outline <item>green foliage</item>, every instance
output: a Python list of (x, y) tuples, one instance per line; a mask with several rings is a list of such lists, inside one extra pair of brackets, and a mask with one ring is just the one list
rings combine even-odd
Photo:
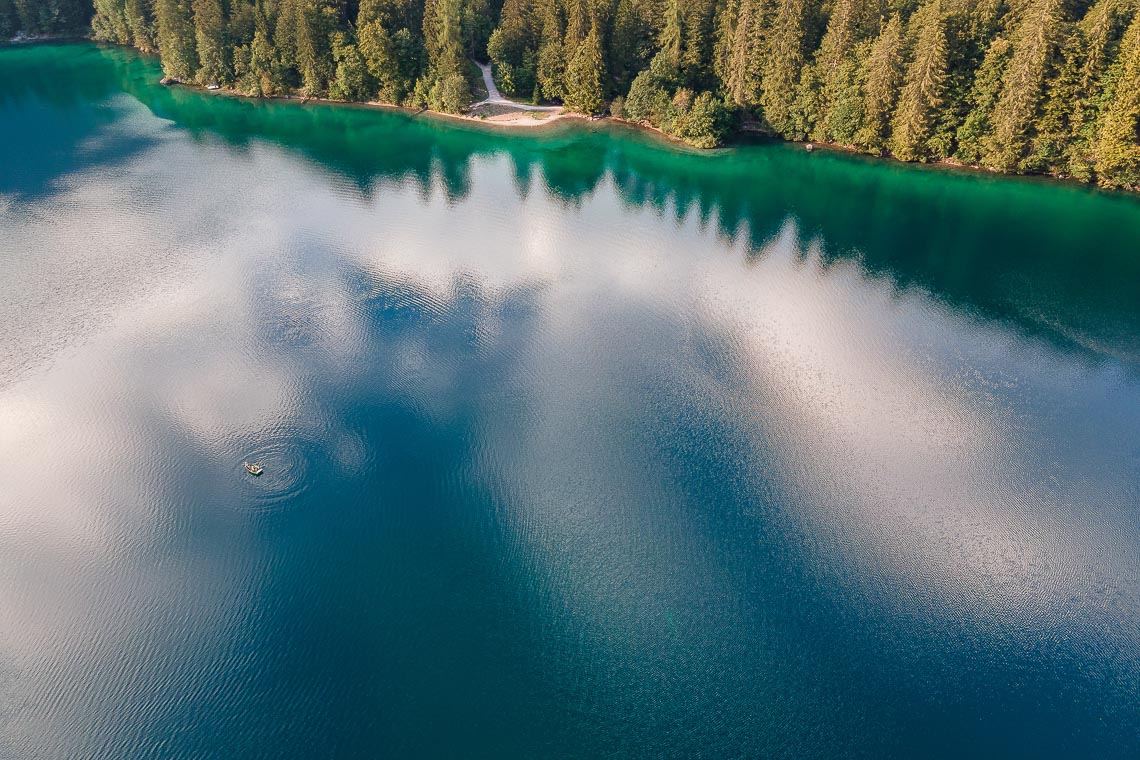
[[(725, 55), (724, 72), (722, 80), (727, 91), (735, 103), (752, 109), (760, 105), (761, 81), (768, 29), (772, 8), (771, 0), (739, 0), (739, 9), (736, 16), (722, 21), (721, 27), (726, 38), (731, 34), (731, 42), (724, 42), (728, 49)], [(731, 15), (733, 11), (730, 6), (724, 13)]]
[(984, 142), (991, 133), (991, 116), (1002, 88), (1003, 75), (1012, 53), (1012, 46), (1004, 37), (998, 37), (993, 40), (986, 53), (967, 100), (970, 110), (964, 122), (957, 130), (957, 158), (971, 164), (981, 163), (984, 149)]
[(375, 89), (363, 57), (357, 45), (350, 41), (345, 33), (339, 32), (333, 36), (333, 55), (337, 65), (334, 77), (329, 86), (329, 96), (335, 99), (350, 101), (360, 101), (369, 99)]
[(374, 17), (360, 24), (358, 28), (358, 49), (369, 75), (377, 90), (371, 94), (388, 103), (402, 104), (414, 87), (416, 78), (421, 67), (421, 47), (408, 28), (402, 28), (391, 34), (380, 18)]
[(942, 15), (941, 0), (934, 0), (916, 12), (912, 22), (912, 35), (916, 40), (911, 62), (907, 69), (904, 86), (901, 92), (892, 125), (892, 134), (889, 145), (894, 156), (904, 161), (926, 160), (930, 152), (928, 141), (932, 135), (939, 106), (944, 102), (948, 51), (945, 20)]
[(235, 72), (239, 89), (246, 94), (259, 97), (277, 95), (284, 87), (281, 70), (276, 54), (271, 43), (266, 20), (263, 14), (258, 12), (255, 19), (255, 30), (250, 44), (236, 48), (234, 56)]
[(900, 16), (896, 14), (890, 18), (872, 45), (866, 62), (861, 68), (859, 77), (863, 90), (862, 113), (862, 125), (854, 132), (854, 143), (868, 152), (880, 154), (887, 149), (891, 118), (895, 110), (897, 95), (903, 81), (904, 69), (902, 27)]
[(1061, 29), (1060, 24), (1061, 0), (1035, 0), (1015, 34), (1010, 59), (1005, 69), (1001, 91), (991, 117), (992, 129), (984, 141), (985, 149), (982, 161), (990, 167), (1004, 171), (1016, 171), (1022, 164), (1039, 115), (1047, 70), (1056, 56)]
[[(94, 0), (95, 13), (92, 22), (93, 35), (96, 39), (123, 45), (134, 45), (135, 41), (127, 18), (126, 4), (120, 0)], [(15, 9), (10, 0), (0, 0), (0, 35), (6, 38), (14, 34), (17, 29)], [(8, 12), (4, 12), (6, 2)]]
[(195, 32), (188, 0), (156, 0), (155, 5), (157, 25), (157, 41), (162, 54), (162, 66), (165, 76), (178, 81), (192, 81), (198, 68), (198, 58), (195, 40)]
[(231, 79), (230, 54), (225, 35), (225, 21), (220, 0), (193, 0), (192, 5), (195, 29), (195, 38), (200, 67), (196, 75), (198, 81), (204, 84), (227, 82)]
[(33, 36), (45, 35), (52, 36), (68, 36), (82, 34), (92, 26), (94, 10), (92, 0), (0, 0), (0, 44), (19, 34)]
[(1096, 144), (1096, 172), (1102, 183), (1110, 187), (1123, 187), (1140, 188), (1140, 12), (1129, 27), (1120, 47), (1120, 53), (1110, 72), (1111, 84), (1104, 116)]
[(530, 0), (507, 0), (503, 8), (500, 25), (491, 33), (487, 46), (487, 54), (494, 67), (497, 83), (501, 90), (510, 95), (526, 97), (533, 93), (537, 79), (539, 29), (536, 16), (532, 13)]
[(862, 101), (858, 79), (860, 58), (868, 51), (859, 45), (865, 37), (864, 20), (867, 15), (867, 0), (837, 0), (816, 56), (814, 75), (818, 82), (816, 109), (816, 118), (810, 120), (817, 123), (811, 134), (814, 139), (849, 143), (860, 125), (862, 114)]
[(802, 138), (801, 123), (796, 117), (796, 102), (800, 97), (799, 84), (804, 65), (804, 53), (805, 31), (804, 26), (805, 0), (779, 0), (768, 37), (762, 70), (762, 89), (760, 100), (765, 120), (776, 132), (787, 138)]
[(733, 124), (733, 114), (721, 99), (706, 91), (696, 96), (689, 108), (679, 109), (673, 121), (669, 132), (675, 136), (698, 148), (711, 148), (721, 144), (731, 131)]
[(557, 103), (591, 115), (604, 112), (645, 123), (702, 148), (724, 142), (741, 114), (749, 126), (790, 138), (834, 142), (912, 162), (954, 158), (1008, 172), (1051, 172), (1117, 187), (1137, 185), (1140, 0), (0, 0), (0, 32), (60, 30), (80, 16), (96, 38), (160, 52), (166, 75), (184, 81), (229, 84), (253, 96), (298, 93), (352, 100), (374, 99), (459, 113), (470, 105), (471, 59), (490, 61), (500, 88), (513, 98)]
[(548, 99), (559, 100), (564, 96), (564, 79), (566, 63), (563, 47), (563, 24), (561, 11), (556, 0), (540, 0), (539, 12), (541, 19), (541, 34), (537, 56), (536, 75), (537, 85), (542, 96)]
[(662, 51), (653, 60), (650, 66), (635, 78), (628, 96), (619, 103), (620, 114), (611, 107), (613, 114), (632, 121), (648, 123), (695, 146), (706, 148), (721, 144), (732, 130), (735, 113), (719, 97), (707, 91), (694, 95), (693, 91), (680, 85), (682, 76), (668, 51)]
[(577, 50), (566, 71), (565, 104), (570, 109), (586, 114), (593, 115), (602, 113), (605, 105), (602, 86), (604, 70), (600, 36), (594, 28)]

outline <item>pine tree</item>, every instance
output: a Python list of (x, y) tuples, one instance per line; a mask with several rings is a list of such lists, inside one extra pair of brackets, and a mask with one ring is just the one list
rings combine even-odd
[(882, 153), (887, 147), (891, 119), (894, 112), (898, 92), (903, 80), (904, 69), (902, 27), (900, 17), (896, 14), (890, 18), (873, 44), (861, 74), (863, 84), (862, 125), (854, 136), (855, 143), (867, 151), (878, 154)]
[(684, 38), (682, 0), (666, 0), (664, 11), (664, 26), (660, 36), (659, 45), (661, 51), (668, 56), (672, 64), (679, 69), (682, 63), (683, 42)]
[(130, 41), (122, 44), (130, 44), (145, 52), (155, 52), (157, 48), (155, 23), (147, 0), (126, 0), (125, 7), (125, 17), (130, 33)]
[(295, 66), (301, 77), (301, 89), (303, 94), (310, 97), (318, 96), (325, 90), (326, 78), (322, 75), (321, 46), (322, 40), (319, 33), (319, 10), (308, 3), (301, 6), (301, 11), (295, 31)]
[(375, 89), (362, 56), (356, 44), (343, 32), (338, 32), (333, 35), (332, 49), (334, 59), (337, 64), (334, 76), (329, 86), (330, 97), (341, 100), (354, 101), (366, 100)]
[(1012, 171), (1018, 169), (1025, 157), (1033, 128), (1038, 118), (1046, 74), (1055, 57), (1061, 30), (1061, 0), (1036, 0), (1029, 8), (1013, 39), (1011, 56), (1003, 78), (1001, 94), (994, 108), (992, 118), (993, 130), (989, 139), (985, 141), (984, 164), (1003, 171)]
[(563, 23), (560, 10), (554, 0), (540, 0), (539, 8), (542, 16), (542, 31), (537, 63), (537, 86), (546, 99), (561, 100), (565, 94), (564, 83), (566, 60), (563, 47)]
[(600, 35), (596, 25), (577, 48), (575, 55), (566, 70), (566, 86), (565, 105), (572, 110), (587, 114), (600, 114), (604, 109), (604, 95), (603, 88), (604, 64)]
[(607, 68), (619, 91), (625, 92), (636, 75), (647, 65), (653, 54), (652, 34), (655, 9), (652, 0), (618, 0), (615, 11), (607, 54)]
[[(123, 45), (130, 45), (134, 43), (123, 0), (94, 0), (95, 14), (92, 21), (92, 29), (96, 39)], [(0, 0), (0, 38), (6, 39), (17, 31), (18, 24), (15, 7), (10, 0)]]
[(858, 67), (855, 57), (857, 45), (862, 40), (865, 0), (837, 0), (832, 12), (816, 58), (817, 75), (820, 86), (818, 91), (819, 127), (813, 136), (820, 140), (838, 140), (843, 143), (849, 141), (858, 127), (857, 116), (852, 110), (853, 93)]
[(1137, 13), (1121, 43), (1118, 57), (1111, 67), (1112, 88), (1096, 144), (1096, 171), (1099, 183), (1109, 187), (1125, 187), (1140, 188), (1140, 13)]
[(991, 130), (991, 116), (1002, 89), (1002, 80), (1012, 52), (1012, 47), (1008, 39), (998, 36), (990, 45), (974, 80), (971, 92), (966, 100), (971, 108), (964, 122), (957, 130), (957, 158), (970, 164), (979, 164), (982, 160), (985, 140), (989, 137)]
[(1094, 177), (1096, 131), (1104, 104), (1105, 74), (1109, 64), (1110, 51), (1119, 44), (1132, 9), (1128, 0), (1098, 0), (1079, 23), (1075, 25), (1063, 47), (1062, 60), (1050, 84), (1034, 155), (1035, 165), (1030, 167), (1037, 170), (1050, 170), (1087, 181)]
[(463, 0), (429, 0), (425, 7), (423, 27), (426, 48), (428, 56), (428, 71), (417, 85), (417, 99), (431, 108), (451, 113), (460, 113), (470, 102), (470, 88), (465, 74), (466, 64), (464, 53), (462, 24), (463, 10)]
[(724, 86), (732, 100), (737, 104), (750, 109), (760, 105), (763, 58), (766, 45), (765, 30), (771, 8), (767, 0), (741, 0), (727, 60), (727, 70), (723, 78)]
[(210, 84), (225, 82), (230, 80), (227, 41), (225, 37), (225, 22), (220, 0), (192, 0), (196, 46), (200, 62), (197, 78), (201, 83)]
[(934, 0), (917, 11), (910, 22), (916, 39), (912, 60), (907, 68), (905, 82), (892, 123), (892, 134), (889, 144), (892, 153), (902, 161), (924, 160), (929, 154), (928, 141), (933, 131), (938, 107), (942, 104), (947, 73), (947, 43), (945, 25), (940, 0)]
[(157, 38), (164, 74), (175, 81), (189, 81), (193, 79), (198, 67), (198, 60), (195, 42), (195, 31), (191, 19), (191, 11), (187, 0), (156, 0), (155, 5), (157, 28)]
[(244, 87), (249, 94), (260, 96), (274, 96), (284, 88), (280, 75), (280, 70), (271, 41), (267, 20), (263, 11), (259, 5), (255, 18), (255, 33), (249, 48), (248, 61)]
[(683, 36), (681, 67), (687, 85), (697, 89), (703, 88), (712, 84), (713, 25), (715, 16), (715, 7), (712, 0), (687, 0), (683, 6), (682, 30)]
[(779, 0), (766, 45), (766, 56), (762, 71), (762, 91), (760, 100), (765, 118), (773, 130), (786, 137), (799, 137), (795, 110), (801, 72), (803, 68), (805, 31), (804, 26), (805, 0)]

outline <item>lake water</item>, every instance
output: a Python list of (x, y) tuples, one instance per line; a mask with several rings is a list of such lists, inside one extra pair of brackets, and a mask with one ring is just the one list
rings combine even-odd
[[(0, 49), (0, 758), (459, 757), (1140, 757), (1140, 198), (1069, 185), (912, 167), (777, 144), (697, 155), (624, 128), (582, 124), (511, 134), (373, 109), (247, 101), (159, 85), (155, 61), (86, 44)], [(259, 479), (241, 469), (244, 459), (264, 465)]]

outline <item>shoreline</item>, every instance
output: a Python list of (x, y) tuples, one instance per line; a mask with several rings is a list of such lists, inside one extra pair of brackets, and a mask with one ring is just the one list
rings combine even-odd
[[(248, 95), (227, 86), (212, 90), (206, 85), (162, 78), (157, 84), (166, 87), (179, 87), (197, 91), (209, 95), (251, 100), (276, 101), (302, 105), (317, 103), (330, 106), (396, 111), (412, 117), (421, 116), (462, 123), (475, 127), (486, 127), (492, 130), (537, 130), (550, 127), (560, 122), (604, 123), (645, 133), (675, 148), (695, 153), (712, 153), (733, 148), (733, 143), (705, 149), (695, 147), (645, 122), (638, 122), (608, 115), (592, 116), (572, 111), (544, 112), (516, 110), (484, 117), (472, 112), (456, 114), (426, 108), (420, 109), (379, 101), (350, 101), (321, 97), (307, 97), (294, 94), (267, 96)], [(475, 111), (486, 104), (479, 102), (471, 104)], [(772, 142), (786, 143), (791, 142), (770, 137)]]
[[(494, 130), (519, 131), (544, 129), (561, 122), (606, 123), (646, 134), (674, 149), (701, 154), (718, 152), (757, 142), (782, 143), (793, 149), (798, 146), (807, 153), (807, 145), (829, 152), (842, 153), (868, 160), (905, 166), (928, 167), (955, 173), (959, 172), (1025, 180), (1052, 182), (1114, 194), (1122, 194), (1134, 197), (1140, 192), (1140, 186), (1112, 188), (1093, 182), (1046, 172), (1004, 172), (947, 158), (931, 161), (902, 162), (889, 154), (876, 154), (864, 151), (855, 146), (826, 142), (788, 140), (757, 129), (736, 129), (725, 144), (714, 148), (697, 148), (648, 123), (628, 120), (610, 115), (594, 116), (565, 111), (538, 111), (521, 109), (489, 115), (475, 113), (480, 107), (495, 106), (506, 108), (519, 105), (512, 102), (490, 104), (480, 101), (471, 104), (472, 112), (455, 114), (427, 109), (420, 109), (377, 101), (349, 101), (320, 97), (304, 97), (293, 94), (266, 96), (247, 95), (229, 87), (214, 89), (193, 82), (169, 81), (164, 77), (158, 83), (164, 86), (179, 86), (209, 94), (253, 100), (270, 100), (303, 104), (314, 102), (329, 105), (399, 111), (413, 117), (421, 115)], [(73, 35), (48, 35), (36, 36), (18, 35), (0, 43), (0, 47), (75, 42), (127, 49), (142, 56), (158, 57), (135, 48)]]
[[(420, 109), (377, 101), (349, 101), (320, 97), (304, 97), (296, 95), (250, 96), (228, 87), (211, 90), (206, 86), (178, 81), (159, 81), (162, 86), (176, 86), (197, 90), (210, 95), (219, 95), (244, 99), (281, 101), (303, 105), (312, 102), (327, 105), (398, 111), (413, 117), (424, 115), (428, 117), (462, 123), (472, 126), (504, 131), (545, 129), (561, 122), (605, 123), (644, 133), (673, 148), (699, 154), (711, 154), (756, 142), (776, 143), (807, 152), (818, 150), (843, 154), (874, 162), (891, 163), (899, 166), (926, 167), (954, 173), (965, 173), (1054, 183), (1087, 188), (1099, 192), (1120, 193), (1132, 196), (1140, 192), (1140, 188), (1107, 188), (1096, 183), (1048, 173), (1015, 173), (996, 171), (980, 165), (971, 165), (949, 158), (932, 161), (907, 162), (898, 160), (890, 154), (876, 154), (864, 151), (855, 146), (824, 142), (789, 140), (759, 130), (737, 129), (726, 144), (712, 148), (697, 148), (646, 122), (638, 122), (608, 115), (592, 116), (570, 111), (549, 112), (519, 110), (488, 116), (480, 116), (473, 113), (454, 114), (425, 108)], [(482, 102), (472, 103), (473, 110), (486, 105)]]

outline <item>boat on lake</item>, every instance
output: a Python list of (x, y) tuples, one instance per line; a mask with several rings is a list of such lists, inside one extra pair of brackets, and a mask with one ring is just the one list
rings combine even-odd
[(244, 468), (253, 476), (260, 476), (263, 472), (263, 468), (259, 465), (251, 463), (247, 461), (242, 463)]

